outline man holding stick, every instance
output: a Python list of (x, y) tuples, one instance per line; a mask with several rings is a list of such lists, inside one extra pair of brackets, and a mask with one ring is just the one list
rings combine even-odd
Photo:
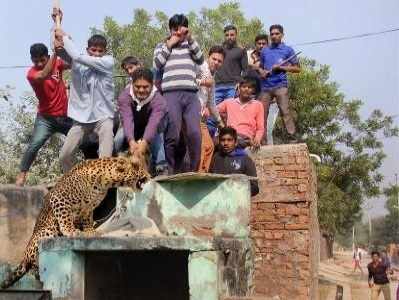
[[(20, 172), (16, 179), (16, 185), (21, 186), (25, 184), (29, 170), (36, 157), (38, 152), (41, 148), (52, 135), (56, 133), (67, 134), (72, 125), (72, 120), (67, 117), (67, 108), (68, 102), (66, 88), (63, 78), (63, 71), (70, 67), (64, 61), (58, 58), (54, 48), (51, 57), (48, 52), (48, 48), (43, 43), (35, 43), (30, 48), (30, 53), (33, 66), (29, 70), (27, 74), (27, 78), (34, 91), (39, 103), (33, 131), (28, 147), (23, 156), (20, 167)], [(60, 25), (60, 15), (56, 20), (56, 24)]]
[[(259, 98), (264, 104), (265, 122), (267, 122), (270, 104), (274, 97), (275, 98), (283, 118), (285, 126), (289, 136), (290, 143), (295, 143), (298, 141), (295, 124), (292, 116), (289, 110), (289, 102), (288, 85), (287, 72), (296, 73), (300, 72), (299, 62), (297, 56), (292, 48), (284, 44), (282, 41), (284, 35), (284, 31), (282, 25), (272, 25), (270, 28), (271, 46), (263, 49), (260, 56), (260, 67), (259, 72), (263, 80), (262, 83), (262, 93)], [(263, 144), (266, 144), (266, 136), (263, 139)]]
[[(71, 85), (68, 109), (68, 116), (73, 119), (73, 124), (67, 136), (60, 153), (60, 157), (62, 168), (64, 173), (70, 170), (73, 166), (73, 157), (84, 138), (94, 133), (98, 136), (99, 142), (99, 157), (108, 157), (112, 156), (113, 146), (113, 141), (114, 95), (113, 72), (114, 60), (112, 56), (106, 54), (107, 46), (107, 40), (101, 35), (95, 34), (88, 41), (87, 54), (79, 54), (71, 38), (59, 27), (55, 32), (56, 43), (60, 43), (60, 54), (63, 49), (62, 55), (71, 65)], [(57, 19), (57, 14), (53, 16)]]

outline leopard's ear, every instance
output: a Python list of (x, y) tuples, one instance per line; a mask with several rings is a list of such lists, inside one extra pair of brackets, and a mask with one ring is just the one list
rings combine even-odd
[(146, 170), (148, 170), (147, 166), (147, 162), (145, 156), (139, 155), (135, 155), (129, 155), (127, 158), (132, 164), (138, 168), (142, 167), (143, 168)]

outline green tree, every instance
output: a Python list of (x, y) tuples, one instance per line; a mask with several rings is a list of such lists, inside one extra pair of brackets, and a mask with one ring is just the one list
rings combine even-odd
[[(22, 97), (21, 101), (17, 101), (9, 95), (10, 100), (3, 105), (0, 110), (0, 117), (3, 123), (0, 130), (0, 183), (13, 183), (19, 171), (19, 165), (23, 154), (27, 147), (33, 128), (37, 103), (37, 98), (31, 93), (27, 93)], [(39, 152), (35, 161), (30, 170), (27, 180), (27, 184), (36, 184), (48, 182), (61, 175), (58, 157), (59, 151), (62, 144), (62, 140), (60, 136), (54, 135)]]
[[(310, 152), (317, 154), (322, 158), (322, 163), (317, 166), (318, 180), (319, 208), (318, 212), (321, 227), (329, 232), (333, 238), (336, 233), (344, 234), (348, 233), (354, 224), (361, 216), (361, 206), (364, 199), (377, 196), (380, 192), (380, 187), (383, 177), (379, 171), (384, 157), (382, 138), (397, 137), (399, 132), (393, 121), (393, 117), (385, 115), (379, 110), (374, 110), (367, 119), (363, 120), (360, 116), (361, 101), (356, 99), (348, 101), (338, 89), (338, 85), (329, 79), (329, 67), (325, 65), (319, 65), (314, 60), (302, 59), (301, 64), (303, 71), (297, 75), (290, 76), (290, 82), (291, 108), (294, 113), (299, 132), (303, 137), (308, 146)], [(274, 133), (284, 142), (287, 138), (283, 125), (280, 120)]]
[(399, 185), (391, 185), (384, 189), (384, 193), (386, 200), (385, 208), (388, 210), (388, 214), (385, 216), (384, 229), (384, 235), (386, 239), (386, 244), (391, 243), (399, 243), (399, 198), (398, 200), (399, 194)]

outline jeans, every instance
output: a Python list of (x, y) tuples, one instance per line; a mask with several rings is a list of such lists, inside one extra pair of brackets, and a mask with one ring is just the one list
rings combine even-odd
[(37, 155), (37, 154), (40, 149), (51, 136), (56, 133), (60, 133), (66, 136), (68, 132), (72, 125), (72, 120), (67, 117), (46, 116), (39, 114), (37, 114), (34, 125), (33, 133), (32, 134), (29, 145), (23, 156), (20, 166), (20, 172), (27, 172), (30, 168)]
[(158, 175), (158, 173), (162, 173), (162, 172), (167, 170), (168, 165), (166, 161), (164, 143), (164, 133), (162, 132), (156, 135), (150, 145), (151, 161), (151, 171), (154, 175)]
[(124, 135), (123, 126), (119, 127), (114, 137), (114, 152), (115, 156), (116, 154), (125, 150), (129, 147), (127, 147), (127, 142)]
[[(215, 87), (215, 94), (214, 96), (216, 105), (220, 104), (222, 102), (227, 99), (232, 98), (234, 98), (236, 94), (236, 86), (234, 85), (220, 85)], [(209, 117), (207, 123), (208, 129), (211, 136), (212, 137), (214, 137), (216, 133), (217, 128), (217, 124), (216, 120), (212, 117)]]

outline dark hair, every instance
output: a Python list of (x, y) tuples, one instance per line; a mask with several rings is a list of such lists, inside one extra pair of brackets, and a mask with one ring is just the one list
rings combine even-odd
[(153, 74), (151, 70), (147, 68), (144, 68), (140, 67), (134, 71), (131, 77), (132, 78), (132, 82), (134, 82), (140, 79), (143, 79), (153, 84)]
[(169, 29), (175, 29), (179, 27), (180, 26), (188, 27), (188, 21), (187, 17), (183, 14), (174, 14), (169, 20)]
[(371, 256), (375, 255), (380, 256), (380, 253), (377, 251), (372, 251), (371, 254)]
[(255, 96), (259, 96), (258, 95), (261, 91), (261, 83), (258, 76), (254, 74), (257, 71), (253, 72), (248, 71), (247, 75), (243, 76), (241, 82), (240, 80), (240, 85), (244, 84), (248, 84), (252, 86), (255, 90)]
[(105, 37), (101, 35), (97, 34), (91, 36), (88, 41), (88, 47), (96, 46), (103, 47), (105, 49), (107, 46), (107, 41)]
[(214, 53), (218, 53), (223, 55), (224, 58), (226, 55), (226, 53), (224, 49), (221, 45), (215, 45), (211, 47), (208, 54), (209, 56)]
[(255, 39), (255, 43), (260, 40), (266, 40), (267, 44), (268, 42), (268, 35), (266, 34), (260, 34), (256, 36)]
[(227, 126), (228, 127), (224, 127), (220, 129), (219, 134), (219, 138), (220, 138), (225, 135), (231, 135), (236, 142), (237, 140), (237, 132), (234, 128)]
[(284, 32), (283, 26), (279, 24), (273, 24), (275, 25), (271, 25), (269, 29), (269, 33), (270, 32), (274, 29), (280, 30), (278, 31), (283, 34)]
[(36, 43), (32, 45), (31, 44), (30, 50), (30, 54), (32, 58), (39, 58), (44, 56), (48, 56), (48, 49), (45, 44), (40, 43)]
[(233, 25), (228, 25), (224, 27), (224, 33), (226, 33), (227, 31), (234, 30), (237, 34), (237, 27)]
[(128, 56), (124, 58), (121, 63), (121, 68), (125, 68), (128, 65), (140, 65), (140, 62), (136, 57), (132, 56)]

